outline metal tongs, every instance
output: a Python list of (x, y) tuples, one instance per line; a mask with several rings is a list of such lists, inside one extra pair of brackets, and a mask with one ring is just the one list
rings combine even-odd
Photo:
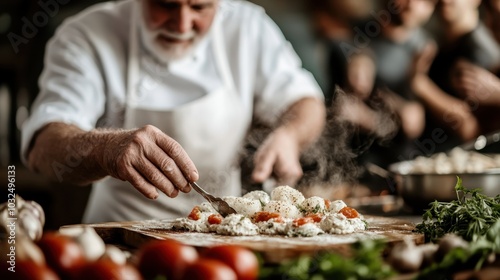
[(230, 214), (235, 214), (237, 213), (233, 208), (229, 206), (227, 202), (218, 197), (215, 197), (203, 189), (195, 182), (190, 183), (194, 190), (195, 190), (200, 194), (214, 207), (216, 211), (222, 215), (224, 217), (228, 216)]

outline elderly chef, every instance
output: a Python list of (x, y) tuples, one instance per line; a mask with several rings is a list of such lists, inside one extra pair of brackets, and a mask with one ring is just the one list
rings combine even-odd
[(236, 161), (241, 144), (253, 120), (258, 119), (276, 127), (257, 152), (252, 178), (261, 183), (273, 175), (282, 183), (294, 184), (303, 174), (299, 163), (300, 152), (320, 135), (324, 122), (324, 108), (320, 90), (310, 73), (301, 68), (300, 61), (277, 27), (259, 7), (244, 1), (216, 0), (126, 0), (98, 4), (65, 21), (48, 44), (44, 70), (40, 79), (41, 91), (33, 106), (30, 119), (25, 123), (22, 133), (22, 156), (30, 168), (54, 179), (81, 184), (94, 183), (83, 222), (97, 222), (176, 217), (187, 214), (202, 198), (191, 190), (189, 182), (198, 181), (215, 195), (241, 195), (240, 172)]

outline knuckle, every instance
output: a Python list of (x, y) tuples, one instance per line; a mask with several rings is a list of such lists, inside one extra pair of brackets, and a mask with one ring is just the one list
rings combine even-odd
[(154, 133), (158, 131), (158, 130), (155, 126), (151, 125), (148, 124), (141, 128), (142, 131), (149, 133)]
[(166, 173), (172, 173), (174, 170), (174, 164), (173, 160), (167, 157), (165, 157), (160, 160), (159, 165), (160, 170), (161, 170)]
[(182, 155), (183, 149), (180, 144), (179, 144), (175, 141), (172, 139), (173, 140), (169, 141), (168, 147), (168, 151), (169, 155), (173, 158), (177, 158), (181, 156)]

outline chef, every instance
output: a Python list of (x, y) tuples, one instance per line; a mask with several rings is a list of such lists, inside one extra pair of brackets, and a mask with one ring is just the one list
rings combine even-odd
[(98, 4), (65, 21), (47, 45), (44, 70), (40, 78), (40, 93), (33, 105), (31, 115), (22, 130), (22, 157), (31, 169), (56, 180), (82, 184), (94, 183), (83, 222), (98, 222), (177, 217), (187, 215), (192, 207), (202, 202), (202, 197), (191, 190), (189, 182), (197, 181), (216, 196), (241, 195), (240, 171), (236, 161), (241, 144), (254, 119), (276, 127), (256, 153), (252, 179), (260, 183), (273, 176), (282, 184), (294, 184), (302, 173), (299, 161), (300, 152), (318, 137), (324, 124), (324, 109), (321, 90), (309, 72), (301, 68), (300, 61), (287, 41), (261, 8), (244, 1), (218, 0), (127, 0)]

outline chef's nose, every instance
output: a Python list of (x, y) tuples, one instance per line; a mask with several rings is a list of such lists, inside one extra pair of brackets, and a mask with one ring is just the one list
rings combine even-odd
[(181, 8), (177, 10), (176, 15), (175, 15), (171, 24), (171, 31), (173, 31), (179, 33), (185, 33), (191, 31), (193, 28), (194, 16), (193, 11), (191, 11), (190, 7), (181, 7)]

